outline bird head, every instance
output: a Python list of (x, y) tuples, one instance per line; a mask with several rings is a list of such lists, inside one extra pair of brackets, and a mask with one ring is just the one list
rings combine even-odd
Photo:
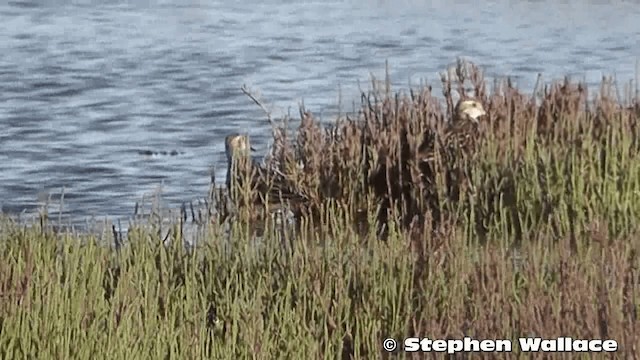
[(233, 134), (226, 137), (225, 140), (225, 150), (227, 158), (230, 162), (232, 158), (250, 157), (250, 151), (255, 150), (250, 145), (248, 135)]
[(477, 100), (473, 99), (464, 99), (460, 100), (456, 106), (455, 113), (455, 117), (454, 121), (471, 121), (476, 124), (479, 122), (478, 118), (487, 114), (483, 107), (482, 103)]

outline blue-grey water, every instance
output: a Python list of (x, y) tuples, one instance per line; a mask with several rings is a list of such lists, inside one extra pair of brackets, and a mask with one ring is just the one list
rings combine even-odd
[[(132, 213), (135, 202), (161, 185), (165, 201), (171, 206), (206, 195), (213, 166), (219, 179), (224, 179), (223, 137), (232, 132), (250, 132), (260, 152), (267, 148), (270, 131), (263, 112), (239, 90), (244, 83), (261, 94), (275, 116), (297, 111), (299, 102), (326, 119), (338, 112), (338, 103), (348, 111), (358, 96), (358, 81), (364, 89), (371, 73), (382, 78), (387, 59), (393, 83), (399, 88), (425, 81), (437, 83), (440, 73), (462, 56), (483, 67), (489, 76), (511, 75), (522, 89), (531, 90), (539, 72), (549, 81), (567, 74), (596, 85), (603, 75), (615, 75), (621, 83), (635, 78), (640, 49), (640, 3), (636, 1), (550, 1), (390, 1), (236, 1), (194, 0), (136, 1), (4, 1), (0, 6), (0, 205), (4, 212), (34, 211), (46, 197), (59, 198), (64, 188), (64, 212), (76, 220), (93, 215), (124, 218)], [(138, 154), (139, 150), (184, 152), (180, 155), (148, 157)]]

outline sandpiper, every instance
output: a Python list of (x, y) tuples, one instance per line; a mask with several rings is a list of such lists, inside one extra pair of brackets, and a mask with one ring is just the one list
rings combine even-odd
[[(439, 142), (444, 150), (468, 149), (475, 139), (474, 135), (477, 131), (477, 127), (479, 123), (479, 117), (487, 114), (479, 101), (472, 99), (462, 99), (456, 105), (452, 119), (448, 124), (442, 137)], [(430, 163), (435, 160), (434, 147), (434, 137), (428, 137), (419, 148), (419, 157), (423, 163)]]
[(453, 118), (445, 133), (444, 140), (444, 144), (449, 148), (454, 147), (466, 149), (474, 142), (480, 117), (487, 114), (481, 102), (474, 99), (466, 98), (468, 99), (461, 99), (457, 104), (454, 110)]
[(287, 201), (299, 203), (305, 199), (292, 190), (283, 176), (272, 171), (269, 171), (255, 161), (250, 154), (253, 148), (251, 148), (248, 135), (234, 134), (225, 137), (225, 148), (228, 165), (226, 183), (228, 191), (232, 200), (238, 205), (248, 205), (248, 203), (255, 205), (264, 205), (277, 206)]
[(237, 196), (239, 191), (244, 187), (246, 177), (253, 178), (256, 174), (253, 172), (258, 168), (251, 156), (252, 147), (250, 146), (248, 137), (246, 135), (235, 134), (225, 137), (225, 151), (227, 159), (227, 169), (226, 184), (229, 194), (233, 197)]

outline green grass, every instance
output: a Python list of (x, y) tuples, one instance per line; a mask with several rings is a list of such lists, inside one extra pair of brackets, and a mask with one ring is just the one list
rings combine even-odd
[[(522, 245), (523, 264), (515, 266), (506, 247), (498, 241), (483, 245), (466, 242), (464, 231), (454, 228), (447, 235), (424, 242), (430, 256), (418, 260), (401, 234), (392, 233), (387, 242), (371, 240), (363, 244), (346, 226), (330, 234), (319, 234), (316, 240), (297, 239), (287, 248), (275, 235), (264, 238), (264, 246), (257, 246), (239, 231), (229, 245), (222, 239), (211, 238), (195, 252), (186, 252), (179, 242), (164, 247), (152, 232), (139, 231), (119, 252), (89, 241), (83, 244), (72, 236), (56, 237), (13, 224), (4, 224), (1, 231), (0, 298), (0, 347), (2, 359), (27, 358), (338, 358), (347, 353), (359, 359), (381, 357), (381, 340), (387, 337), (402, 338), (408, 336), (498, 338), (514, 339), (522, 335), (612, 338), (619, 342), (624, 353), (633, 354), (631, 346), (637, 342), (638, 280), (638, 236), (614, 239), (596, 233), (579, 235), (577, 249), (572, 249), (569, 238), (556, 239), (543, 233)], [(502, 238), (498, 223), (490, 235)]]

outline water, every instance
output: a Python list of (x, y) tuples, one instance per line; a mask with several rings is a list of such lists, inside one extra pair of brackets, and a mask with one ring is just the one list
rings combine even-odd
[[(125, 219), (143, 195), (153, 192), (161, 183), (165, 202), (171, 207), (206, 195), (213, 166), (218, 179), (225, 179), (223, 137), (233, 132), (250, 132), (259, 151), (266, 151), (270, 132), (263, 112), (239, 91), (243, 83), (260, 92), (275, 116), (297, 111), (298, 103), (303, 100), (307, 108), (327, 119), (337, 112), (340, 102), (347, 111), (358, 97), (358, 81), (364, 89), (371, 73), (383, 77), (385, 60), (389, 61), (392, 81), (398, 88), (426, 81), (437, 83), (440, 73), (462, 55), (483, 67), (489, 76), (511, 75), (524, 90), (531, 90), (539, 71), (547, 81), (568, 74), (597, 84), (603, 74), (615, 74), (620, 81), (633, 80), (640, 51), (640, 3), (619, 1), (436, 1), (426, 6), (423, 1), (332, 1), (303, 2), (283, 1), (40, 1), (14, 1), (0, 5), (0, 205), (4, 212), (34, 211), (44, 198), (60, 198), (64, 188), (64, 215), (77, 220), (93, 215)], [(177, 156), (148, 157), (137, 153), (142, 150), (184, 152)]]

